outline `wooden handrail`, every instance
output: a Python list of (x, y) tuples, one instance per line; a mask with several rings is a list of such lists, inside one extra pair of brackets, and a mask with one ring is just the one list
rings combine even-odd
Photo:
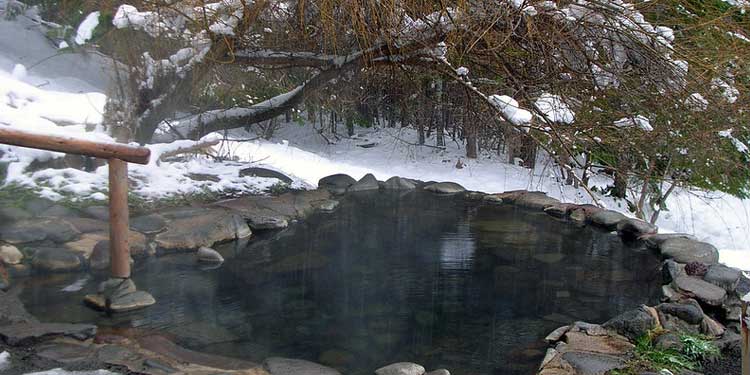
[(95, 157), (107, 159), (118, 159), (129, 162), (140, 164), (148, 164), (150, 157), (150, 151), (148, 148), (112, 142), (101, 142), (78, 139), (71, 137), (39, 134), (15, 129), (5, 126), (0, 126), (0, 143), (23, 147), (47, 150)]

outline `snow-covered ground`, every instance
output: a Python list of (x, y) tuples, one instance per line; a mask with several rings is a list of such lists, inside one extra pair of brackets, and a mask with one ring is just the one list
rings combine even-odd
[[(187, 144), (191, 141), (152, 145), (152, 162), (145, 166), (131, 164), (130, 172), (134, 182), (133, 192), (145, 198), (153, 198), (210, 191), (220, 193), (256, 193), (268, 189), (277, 180), (251, 177), (239, 177), (239, 170), (253, 164), (279, 170), (293, 177), (297, 187), (315, 187), (319, 178), (336, 173), (346, 173), (356, 178), (372, 172), (380, 180), (396, 175), (424, 180), (455, 181), (472, 190), (495, 192), (522, 189), (543, 191), (566, 202), (587, 203), (593, 200), (584, 191), (560, 184), (556, 169), (541, 159), (535, 171), (505, 163), (506, 157), (484, 152), (477, 160), (465, 160), (463, 146), (449, 140), (445, 150), (413, 145), (417, 138), (413, 131), (394, 129), (358, 129), (354, 138), (341, 137), (331, 144), (309, 125), (303, 126), (292, 123), (281, 127), (271, 141), (224, 142), (214, 148), (217, 155), (230, 158), (222, 162), (206, 157), (194, 157), (182, 162), (158, 162), (158, 154)], [(112, 141), (101, 125), (108, 75), (105, 61), (95, 55), (66, 54), (58, 57), (58, 49), (38, 32), (28, 20), (0, 21), (0, 125), (33, 131), (106, 141)], [(679, 190), (668, 199), (669, 211), (662, 213), (658, 223), (662, 231), (690, 232), (721, 249), (721, 261), (745, 269), (750, 269), (750, 202), (719, 193)], [(49, 169), (28, 173), (23, 170), (34, 160), (43, 160), (61, 156), (50, 152), (0, 145), (0, 150), (5, 152), (0, 161), (9, 162), (7, 182), (30, 186), (48, 198), (106, 199), (107, 173), (106, 165), (90, 173), (74, 169), (53, 170)], [(609, 208), (628, 213), (625, 203), (606, 197), (597, 197)], [(610, 183), (607, 177), (598, 176), (593, 179), (594, 184), (604, 186)], [(195, 176), (215, 175), (219, 182), (207, 181)], [(239, 138), (255, 138), (254, 134), (232, 133)], [(460, 157), (465, 165), (462, 169), (455, 167)], [(367, 149), (359, 145), (375, 144)]]

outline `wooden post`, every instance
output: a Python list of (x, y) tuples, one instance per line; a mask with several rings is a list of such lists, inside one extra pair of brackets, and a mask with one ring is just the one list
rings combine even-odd
[(749, 347), (750, 341), (750, 335), (748, 332), (748, 325), (750, 322), (750, 315), (748, 315), (748, 305), (750, 301), (747, 300), (750, 299), (750, 293), (742, 299), (741, 329), (741, 339), (742, 371), (742, 375), (750, 375), (750, 351)]
[(110, 232), (110, 252), (111, 276), (115, 278), (129, 278), (131, 274), (129, 261), (130, 255), (128, 239), (129, 227), (128, 196), (128, 185), (127, 162), (113, 158), (109, 160), (109, 198)]

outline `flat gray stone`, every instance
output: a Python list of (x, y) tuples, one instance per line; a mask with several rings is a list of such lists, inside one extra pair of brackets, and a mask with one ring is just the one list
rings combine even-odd
[(93, 337), (96, 333), (96, 325), (84, 324), (50, 323), (20, 323), (0, 327), (0, 337), (8, 344), (12, 346), (24, 345), (35, 342), (42, 339), (61, 336), (70, 337), (80, 340), (84, 340)]
[(166, 219), (162, 216), (158, 214), (151, 214), (132, 218), (130, 221), (130, 228), (144, 234), (154, 234), (159, 233), (167, 229), (167, 224)]
[(704, 280), (708, 282), (723, 288), (730, 292), (735, 290), (739, 283), (741, 275), (741, 270), (721, 264), (714, 264), (709, 267), (708, 271), (704, 276)]
[(238, 215), (223, 209), (201, 208), (191, 208), (187, 209), (177, 209), (160, 213), (167, 221), (167, 230), (156, 235), (155, 240), (158, 247), (165, 250), (188, 250), (197, 249), (202, 246), (212, 246), (216, 243), (249, 237), (252, 233), (246, 222)]
[(416, 189), (416, 184), (412, 181), (408, 179), (403, 178), (396, 176), (390, 178), (384, 182), (383, 188), (387, 190), (409, 190)]
[(272, 375), (341, 375), (339, 372), (333, 369), (313, 362), (302, 360), (277, 357), (272, 357), (264, 360), (263, 367)]
[(269, 178), (273, 178), (277, 179), (286, 184), (290, 184), (294, 181), (291, 178), (280, 172), (273, 170), (265, 168), (257, 167), (249, 167), (251, 168), (246, 168), (239, 171), (239, 176), (242, 177), (247, 176)]
[(379, 190), (379, 182), (373, 174), (369, 173), (364, 175), (361, 179), (352, 185), (348, 187), (347, 191), (352, 192), (368, 191)]
[(320, 179), (317, 186), (321, 189), (325, 189), (335, 194), (341, 194), (345, 193), (350, 186), (354, 185), (357, 181), (353, 178), (345, 174), (336, 174), (327, 176)]
[(680, 238), (698, 241), (694, 235), (679, 233), (664, 233), (662, 234), (647, 234), (640, 237), (641, 240), (650, 248), (654, 249), (658, 249), (661, 245), (661, 244), (670, 239), (676, 238)]
[(436, 183), (427, 185), (423, 188), (424, 190), (439, 194), (455, 194), (460, 193), (466, 191), (464, 187), (456, 183), (452, 182), (440, 182)]
[(135, 291), (135, 292), (112, 298), (108, 307), (109, 310), (116, 313), (119, 312), (124, 312), (136, 310), (150, 306), (156, 303), (155, 299), (148, 293), (144, 291)]
[(401, 362), (397, 363), (394, 363), (380, 368), (374, 371), (378, 375), (422, 375), (426, 372), (423, 366), (414, 363), (408, 362)]
[(609, 355), (595, 353), (581, 352), (567, 352), (562, 355), (562, 358), (575, 368), (577, 375), (603, 375), (612, 370), (626, 367), (626, 361), (622, 358)]
[(73, 227), (73, 225), (66, 221), (61, 219), (35, 219), (31, 220), (24, 220), (0, 225), (0, 240), (13, 244), (18, 244), (48, 240), (57, 243), (61, 243), (68, 242), (76, 238), (81, 233)]
[(587, 216), (587, 220), (593, 224), (606, 230), (613, 231), (617, 229), (617, 224), (621, 221), (628, 218), (619, 212), (611, 210), (603, 210), (601, 211), (595, 212)]
[(543, 210), (551, 206), (558, 205), (562, 202), (554, 198), (547, 196), (546, 193), (540, 192), (528, 192), (519, 196), (518, 196), (513, 200), (513, 204), (522, 207), (537, 210)]
[(681, 238), (670, 238), (663, 242), (659, 248), (663, 257), (674, 259), (677, 262), (686, 264), (692, 262), (698, 262), (706, 264), (713, 264), (718, 263), (719, 255), (718, 250), (712, 245), (708, 243)]
[(673, 284), (676, 290), (693, 297), (709, 305), (716, 306), (720, 306), (726, 298), (726, 291), (722, 288), (697, 278), (688, 276), (679, 276), (674, 280)]
[(645, 235), (658, 233), (658, 227), (652, 224), (642, 220), (634, 218), (628, 218), (619, 221), (616, 226), (616, 230), (620, 236), (635, 238)]
[(48, 272), (69, 272), (81, 270), (82, 264), (80, 258), (75, 254), (64, 248), (48, 248), (35, 248), (32, 262), (32, 266), (35, 271)]
[(255, 231), (264, 230), (282, 229), (288, 227), (289, 223), (286, 217), (271, 214), (255, 213), (251, 212), (243, 215), (251, 229)]

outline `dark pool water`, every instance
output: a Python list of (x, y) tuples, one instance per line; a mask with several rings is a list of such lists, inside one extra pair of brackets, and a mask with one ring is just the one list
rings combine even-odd
[(103, 275), (90, 277), (79, 291), (61, 292), (63, 288), (81, 279), (82, 275), (62, 275), (28, 280), (22, 297), (29, 310), (44, 320), (97, 323), (101, 325), (155, 330), (192, 349), (256, 361), (272, 356), (301, 358), (326, 364), (346, 374), (372, 374), (375, 368), (398, 361), (416, 361), (429, 369), (446, 368), (454, 374), (532, 374), (544, 354), (543, 336), (559, 326), (578, 319), (598, 323), (639, 304), (653, 302), (658, 295), (658, 259), (645, 248), (624, 246), (617, 236), (509, 206), (475, 207), (455, 198), (416, 193), (401, 194), (371, 193), (347, 197), (334, 214), (318, 214), (284, 231), (240, 243), (225, 244), (218, 248), (228, 260), (219, 268), (207, 269), (197, 265), (191, 255), (169, 255), (139, 263), (133, 274), (138, 287), (152, 293), (159, 302), (146, 310), (109, 317), (89, 310), (80, 303), (84, 294), (93, 292)]

